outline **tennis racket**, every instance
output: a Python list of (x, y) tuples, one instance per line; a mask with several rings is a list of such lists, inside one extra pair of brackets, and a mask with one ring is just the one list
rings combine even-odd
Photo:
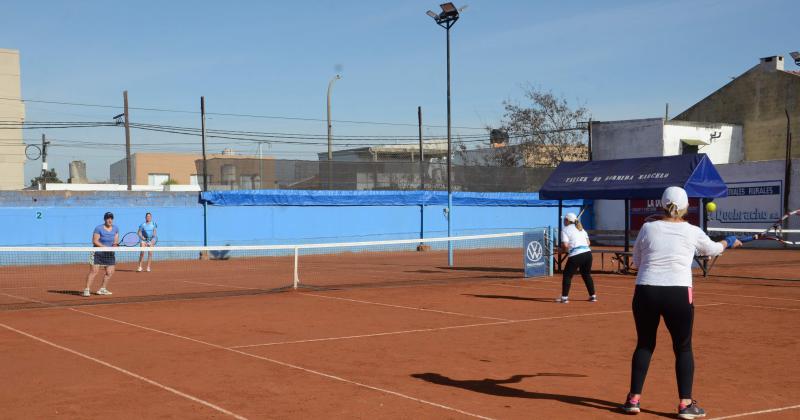
[(754, 235), (739, 237), (737, 239), (744, 243), (756, 240), (773, 240), (789, 245), (800, 245), (800, 241), (790, 241), (786, 239), (783, 234), (782, 227), (783, 223), (791, 216), (800, 215), (800, 209), (792, 211), (785, 214), (768, 228), (762, 232)]
[(129, 232), (124, 235), (119, 242), (119, 246), (130, 247), (134, 247), (139, 245), (140, 239), (137, 232)]

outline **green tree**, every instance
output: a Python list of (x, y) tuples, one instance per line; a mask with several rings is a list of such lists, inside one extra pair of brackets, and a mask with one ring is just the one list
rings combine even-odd
[(31, 179), (31, 187), (39, 188), (40, 184), (55, 183), (64, 183), (58, 177), (58, 176), (54, 168), (49, 170), (45, 170), (41, 175)]

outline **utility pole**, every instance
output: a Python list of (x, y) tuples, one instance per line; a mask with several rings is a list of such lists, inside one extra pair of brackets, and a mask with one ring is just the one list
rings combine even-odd
[(425, 190), (424, 173), (424, 157), (423, 136), (422, 113), (421, 106), (418, 106), (418, 125), (419, 147), (419, 156), (420, 186), (420, 190)]
[[(203, 181), (203, 192), (208, 191), (207, 162), (205, 136), (206, 132), (205, 121), (205, 107), (204, 96), (201, 96), (200, 100), (201, 116), (201, 135), (202, 157)], [(203, 200), (203, 246), (208, 246), (207, 212), (207, 204), (206, 200)], [(201, 259), (208, 259), (207, 251), (203, 251), (201, 254)]]
[(335, 81), (341, 79), (341, 75), (338, 74), (330, 80), (327, 89), (327, 132), (328, 148), (327, 152), (328, 180), (328, 189), (332, 190), (333, 163), (332, 130), (331, 107), (331, 92)]
[(588, 122), (588, 140), (587, 144), (588, 152), (588, 161), (592, 161), (593, 159), (592, 144), (592, 118), (590, 118)]
[(208, 191), (207, 168), (206, 143), (205, 140), (206, 131), (205, 122), (205, 113), (204, 96), (201, 96), (200, 100), (201, 116), (201, 136), (202, 158), (203, 180), (203, 191)]
[(41, 145), (42, 150), (41, 154), (42, 162), (42, 178), (41, 189), (46, 190), (47, 178), (48, 167), (47, 160), (47, 146), (51, 143), (46, 140), (46, 135), (42, 133), (42, 147)]
[[(788, 109), (785, 109), (786, 119), (787, 119), (786, 136), (786, 145), (785, 168), (783, 207), (784, 213), (788, 213), (790, 210), (789, 196), (790, 198), (792, 171), (792, 144), (791, 121)], [(784, 227), (788, 228), (788, 218)]]
[(128, 98), (128, 94), (127, 90), (123, 91), (124, 107), (124, 122), (126, 142), (126, 164), (127, 186), (127, 190), (130, 191), (132, 190), (132, 179), (131, 156), (130, 149), (131, 143), (130, 134), (129, 115)]

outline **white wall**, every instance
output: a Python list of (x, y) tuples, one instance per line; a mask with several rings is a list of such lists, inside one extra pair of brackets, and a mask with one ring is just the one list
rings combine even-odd
[(681, 155), (683, 140), (699, 140), (711, 143), (707, 145), (700, 145), (698, 152), (706, 154), (715, 165), (741, 162), (744, 158), (744, 146), (742, 136), (742, 127), (737, 125), (669, 121), (664, 126), (663, 143), (663, 156)]
[(659, 118), (634, 120), (602, 122), (592, 122), (592, 150), (593, 160), (603, 160), (662, 156), (663, 144), (663, 119)]
[[(23, 141), (23, 130), (17, 128), (0, 130), (0, 190), (12, 190), (23, 189), (25, 182), (24, 178), (25, 148)], [(19, 54), (17, 50), (0, 49), (0, 97), (9, 98), (21, 98), (20, 65)], [(7, 121), (23, 122), (25, 118), (25, 108), (23, 102), (16, 100), (2, 100), (0, 104), (0, 119)]]
[[(80, 184), (58, 183), (48, 183), (45, 190), (52, 191), (127, 191), (127, 185), (113, 184)], [(147, 185), (132, 185), (132, 191), (153, 191), (157, 192), (164, 191), (200, 191), (200, 187), (196, 185), (159, 185), (155, 186)]]

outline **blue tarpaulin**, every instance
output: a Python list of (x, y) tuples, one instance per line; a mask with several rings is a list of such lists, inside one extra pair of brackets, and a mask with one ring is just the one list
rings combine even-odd
[(672, 186), (679, 186), (685, 189), (689, 197), (710, 198), (723, 197), (727, 196), (727, 186), (708, 157), (704, 154), (678, 155), (677, 156), (561, 163), (547, 180), (539, 192), (540, 199), (564, 200), (569, 199), (607, 199), (611, 200), (660, 198), (665, 188)]
[[(227, 206), (396, 206), (419, 205), (447, 205), (447, 193), (443, 191), (339, 191), (317, 190), (240, 190), (238, 191), (211, 191), (201, 193), (201, 201), (210, 205)], [(558, 206), (557, 201), (539, 199), (539, 193), (499, 193), (455, 192), (453, 196), (453, 204), (459, 206), (522, 206), (535, 207)], [(575, 200), (564, 204), (568, 206), (582, 206), (582, 200)]]

